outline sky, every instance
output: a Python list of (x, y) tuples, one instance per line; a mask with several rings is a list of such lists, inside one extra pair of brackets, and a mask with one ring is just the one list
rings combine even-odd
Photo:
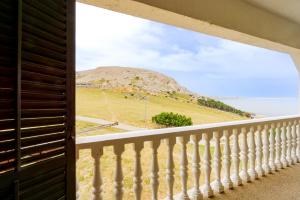
[(76, 67), (77, 71), (91, 69), (102, 66), (110, 66), (133, 67), (148, 69), (160, 72), (172, 77), (179, 83), (192, 91), (202, 95), (213, 96), (246, 97), (296, 97), (298, 94), (298, 74), (294, 64), (289, 55), (265, 49), (239, 43), (183, 29), (168, 25), (139, 18), (83, 4), (77, 3), (76, 36)]

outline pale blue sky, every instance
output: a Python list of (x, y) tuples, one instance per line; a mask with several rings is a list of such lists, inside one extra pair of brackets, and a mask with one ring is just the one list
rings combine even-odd
[(298, 95), (298, 77), (296, 69), (290, 57), (285, 54), (251, 46), (178, 28), (171, 26), (142, 19), (94, 7), (77, 3), (77, 43), (76, 64), (77, 70), (83, 70), (90, 69), (101, 66), (126, 66), (150, 69), (164, 73), (174, 78), (181, 84), (191, 90), (204, 95), (215, 96), (236, 96), (259, 97), (293, 97)]

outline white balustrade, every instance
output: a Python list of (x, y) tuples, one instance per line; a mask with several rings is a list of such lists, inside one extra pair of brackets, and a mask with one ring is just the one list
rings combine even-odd
[(193, 172), (194, 185), (193, 192), (193, 200), (202, 200), (203, 198), (203, 196), (200, 190), (200, 182), (199, 184), (201, 172), (200, 167), (200, 161), (201, 163), (199, 149), (199, 144), (201, 137), (201, 135), (192, 135), (191, 140), (192, 138), (193, 146), (193, 164), (192, 162)]
[(275, 133), (276, 131), (275, 140), (275, 165), (277, 170), (281, 169), (283, 168), (280, 158), (281, 160), (281, 135), (280, 130), (281, 124), (279, 123), (278, 122), (276, 128)]
[(214, 190), (219, 193), (225, 192), (224, 191), (224, 187), (221, 181), (221, 160), (222, 156), (221, 155), (220, 138), (219, 132), (215, 131), (214, 133), (213, 131), (214, 143), (214, 148), (215, 146), (214, 153), (214, 173), (216, 178), (214, 186)]
[(204, 174), (204, 184), (203, 193), (205, 197), (212, 197), (213, 195), (213, 190), (212, 190), (210, 181), (211, 179), (211, 159), (210, 144), (211, 134), (205, 133), (203, 134), (204, 144), (204, 158), (203, 162)]
[[(300, 162), (300, 116), (288, 116), (230, 122), (154, 130), (137, 131), (125, 133), (77, 138), (77, 148), (76, 159), (78, 164), (79, 152), (83, 149), (90, 149), (93, 162), (93, 168), (92, 191), (91, 195), (94, 200), (106, 199), (107, 191), (104, 189), (111, 188), (110, 193), (116, 200), (127, 199), (141, 200), (145, 189), (151, 189), (148, 199), (157, 200), (162, 198), (158, 195), (162, 195), (168, 200), (201, 200), (205, 197), (212, 197), (214, 192), (222, 192), (226, 189), (231, 189), (242, 184), (242, 179), (246, 182), (252, 180), (255, 185), (255, 179), (269, 173), (274, 173), (283, 168)], [(132, 156), (133, 184), (129, 191), (123, 184), (125, 174), (122, 173), (128, 165), (122, 165), (123, 153), (127, 144), (132, 144), (134, 152)], [(149, 160), (150, 165), (150, 174), (143, 174), (145, 165), (142, 161), (145, 143), (150, 142), (151, 152)], [(113, 173), (105, 174), (100, 170), (106, 166), (100, 162), (109, 156), (114, 158), (115, 166), (109, 166)], [(113, 146), (113, 155), (103, 155), (103, 149), (109, 146)], [(159, 176), (159, 170), (162, 162), (166, 162), (165, 176)], [(159, 187), (162, 181), (166, 181), (166, 191), (160, 191)], [(166, 151), (160, 152), (161, 141), (165, 141)], [(80, 200), (79, 191), (80, 182), (76, 186), (76, 198)], [(159, 160), (158, 155), (162, 153), (166, 155), (166, 160)], [(114, 174), (114, 178), (102, 179), (102, 176)], [(192, 188), (188, 187), (189, 178), (193, 180)], [(200, 176), (204, 177), (204, 185), (200, 185)], [(177, 168), (180, 174), (180, 180), (176, 180)], [(174, 161), (174, 156), (179, 157), (181, 162)], [(143, 177), (149, 177), (151, 181), (143, 181)], [(188, 155), (192, 157), (190, 166), (188, 160)], [(181, 154), (174, 155), (179, 149)], [(181, 189), (180, 195), (175, 193)], [(180, 149), (176, 148), (178, 141)], [(177, 183), (181, 183), (179, 189)], [(231, 173), (231, 164), (233, 169)], [(213, 153), (212, 159), (211, 149)]]
[(281, 145), (282, 143), (281, 150), (281, 159), (282, 167), (285, 168), (286, 168), (288, 164), (287, 160), (286, 151), (287, 153), (286, 146), (286, 122), (283, 122), (283, 125), (281, 129)]
[(114, 182), (115, 186), (114, 185), (115, 190), (114, 191), (115, 199), (117, 200), (121, 200), (123, 197), (123, 176), (122, 159), (122, 154), (124, 151), (124, 146), (123, 144), (119, 144), (114, 146), (115, 162), (115, 178)]
[(264, 176), (265, 174), (265, 172), (263, 168), (262, 167), (262, 131), (261, 133), (262, 128), (261, 125), (258, 125), (256, 135), (256, 142), (255, 140), (256, 146), (256, 172), (257, 172), (259, 177)]
[(224, 147), (223, 152), (224, 156), (223, 158), (224, 174), (223, 183), (224, 187), (228, 189), (232, 189), (233, 187), (233, 183), (231, 179), (230, 174), (231, 161), (230, 157), (231, 153), (230, 142), (230, 135), (231, 135), (228, 130), (224, 130), (223, 137), (224, 135)]
[(298, 124), (297, 127), (297, 137), (296, 141), (297, 147), (296, 148), (296, 152), (298, 163), (300, 163), (300, 124)]
[(189, 200), (189, 197), (187, 193), (187, 188), (188, 170), (188, 165), (187, 152), (187, 148), (186, 146), (189, 140), (189, 137), (183, 137), (185, 136), (181, 137), (180, 136), (179, 140), (181, 144), (181, 161), (180, 166), (181, 184), (182, 188), (181, 199), (184, 200)]
[(249, 174), (252, 180), (254, 180), (258, 178), (258, 175), (255, 169), (255, 144), (254, 129), (255, 128), (251, 127), (249, 133), (249, 164), (250, 162), (249, 166), (250, 166), (249, 170)]
[(174, 162), (173, 153), (175, 142), (176, 142), (175, 138), (172, 137), (167, 139), (166, 138), (167, 150), (168, 148), (167, 153), (168, 155), (167, 160), (167, 164), (166, 177), (168, 190), (167, 199), (169, 200), (173, 200), (173, 196), (174, 196), (173, 192), (174, 182)]
[(242, 185), (242, 181), (240, 175), (239, 176), (240, 168), (240, 163), (239, 154), (240, 150), (239, 145), (239, 135), (237, 129), (233, 129), (233, 149), (232, 156), (234, 172), (233, 173), (233, 178), (232, 178), (235, 185), (238, 186)]
[(287, 165), (290, 166), (292, 165), (292, 159), (291, 154), (292, 148), (292, 144), (291, 129), (291, 122), (288, 122), (287, 127), (286, 138), (287, 138), (286, 142), (287, 144), (286, 155)]
[(270, 141), (269, 146), (269, 165), (272, 172), (273, 174), (276, 170), (275, 161), (275, 137), (274, 133), (275, 129), (275, 125), (272, 123), (271, 125), (271, 129), (269, 133), (269, 143)]
[(292, 145), (291, 154), (292, 164), (296, 164), (297, 163), (296, 150), (296, 121), (294, 121), (293, 123), (292, 121), (291, 136), (292, 140), (291, 145)]
[(135, 143), (134, 142), (135, 160), (134, 179), (134, 189), (135, 199), (137, 200), (141, 200), (142, 188), (142, 174), (141, 157), (141, 151), (143, 148), (143, 143), (139, 142)]
[(159, 178), (159, 171), (158, 154), (158, 149), (160, 145), (160, 141), (158, 140), (154, 140), (156, 141), (151, 141), (152, 155), (152, 162), (151, 173), (151, 177), (152, 195), (152, 200), (158, 200), (158, 196)]
[(265, 125), (263, 128), (262, 136), (263, 140), (263, 167), (265, 174), (271, 173), (271, 170), (269, 164), (269, 136), (268, 125)]
[(241, 131), (241, 143), (240, 150), (241, 148), (240, 154), (240, 158), (242, 162), (242, 166), (241, 177), (245, 182), (249, 182), (250, 181), (250, 177), (248, 171), (248, 149), (247, 134), (247, 130), (246, 128), (242, 128)]
[(91, 153), (94, 160), (94, 168), (93, 185), (93, 200), (102, 200), (102, 193), (101, 195), (102, 189), (102, 181), (100, 165), (100, 159), (103, 154), (103, 151), (101, 146), (97, 147), (99, 148), (93, 147)]

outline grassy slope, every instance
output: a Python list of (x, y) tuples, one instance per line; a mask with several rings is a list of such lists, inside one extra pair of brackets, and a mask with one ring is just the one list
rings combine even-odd
[[(145, 102), (137, 97), (136, 96), (132, 97), (127, 93), (118, 91), (105, 91), (93, 88), (77, 88), (77, 115), (80, 115), (99, 118), (111, 121), (116, 121), (140, 127), (145, 127), (144, 117), (145, 109)], [(200, 106), (195, 103), (186, 103), (189, 99), (186, 97), (177, 95), (177, 100), (173, 98), (167, 98), (164, 96), (149, 96), (147, 106), (147, 128), (156, 127), (151, 121), (151, 117), (161, 112), (173, 112), (186, 115), (192, 118), (194, 124), (200, 124), (207, 123), (228, 121), (246, 119), (242, 117), (231, 113), (221, 111), (214, 109)], [(124, 98), (125, 95), (129, 96), (128, 99)]]
[[(143, 127), (144, 125), (144, 102), (134, 97), (124, 98), (127, 93), (108, 91), (105, 92), (98, 89), (93, 89), (77, 88), (77, 115), (82, 115), (92, 117), (97, 117), (108, 120), (115, 121), (119, 121), (125, 123)], [(187, 115), (192, 117), (194, 124), (235, 120), (244, 119), (237, 115), (216, 110), (204, 107), (191, 103), (187, 103), (187, 97), (176, 95), (177, 100), (171, 98), (167, 98), (163, 96), (153, 96), (149, 98), (148, 109), (148, 118), (147, 127), (156, 127), (151, 122), (150, 117), (163, 111), (171, 111)], [(80, 183), (81, 199), (91, 199), (92, 189), (93, 165), (93, 160), (88, 150), (80, 151), (80, 158), (77, 171)], [(113, 199), (114, 160), (113, 151), (111, 147), (104, 148), (104, 154), (101, 160), (101, 164), (103, 180), (104, 199)], [(132, 190), (133, 186), (134, 157), (134, 153), (132, 149), (132, 145), (126, 145), (126, 150), (123, 155), (124, 191), (124, 199), (134, 199)], [(150, 199), (151, 193), (150, 175), (151, 173), (151, 150), (147, 142), (142, 152), (143, 184), (144, 186), (142, 199)], [(163, 199), (166, 195), (167, 187), (165, 179), (166, 173), (166, 168), (167, 150), (166, 145), (162, 142), (158, 152), (160, 171), (159, 199)], [(179, 167), (180, 159), (180, 145), (176, 144), (174, 151), (175, 173), (175, 179), (174, 192), (179, 193), (181, 188)], [(188, 188), (191, 188), (193, 184), (193, 179), (191, 175), (192, 148), (192, 144), (188, 144), (189, 173)], [(115, 133), (121, 131), (114, 128), (109, 128), (86, 134), (81, 134), (80, 136), (88, 135), (103, 134), (109, 132)], [(77, 121), (77, 126), (78, 130), (95, 125), (95, 124)], [(203, 157), (203, 147), (200, 146), (201, 157)], [(203, 176), (201, 176), (201, 182), (203, 185)]]

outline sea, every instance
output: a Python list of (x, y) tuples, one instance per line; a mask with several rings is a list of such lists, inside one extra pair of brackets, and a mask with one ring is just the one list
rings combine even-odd
[(241, 110), (246, 111), (252, 113), (254, 113), (256, 117), (266, 117), (281, 116), (299, 114), (300, 110), (300, 102), (299, 98), (289, 97), (268, 98), (262, 97), (219, 97), (217, 99), (225, 103)]

